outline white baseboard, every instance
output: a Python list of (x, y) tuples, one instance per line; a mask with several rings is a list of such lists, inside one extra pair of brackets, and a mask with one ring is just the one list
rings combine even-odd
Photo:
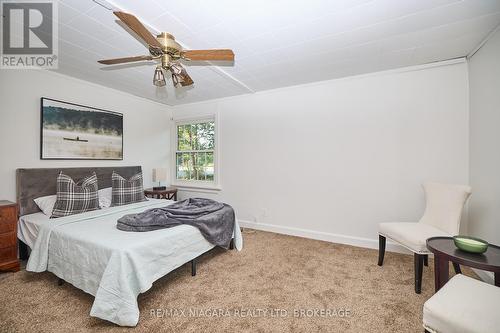
[(490, 284), (494, 284), (494, 273), (481, 270), (474, 268), (471, 269), (478, 275), (481, 280), (485, 282)]
[[(313, 239), (336, 243), (343, 244), (372, 249), (378, 249), (378, 239), (374, 239), (352, 236), (330, 233), (304, 229), (292, 227), (274, 225), (272, 224), (259, 223), (237, 219), (241, 227), (265, 231)], [(386, 251), (408, 254), (412, 253), (405, 248), (387, 239), (386, 247)]]
[[(372, 249), (378, 249), (378, 239), (374, 239), (352, 236), (330, 233), (292, 227), (273, 225), (274, 224), (259, 223), (237, 219), (241, 227), (271, 232), (288, 235), (301, 237), (336, 243), (343, 244)], [(407, 254), (412, 254), (409, 250), (393, 242), (388, 239), (386, 245), (386, 251)], [(484, 281), (491, 284), (494, 284), (494, 277), (493, 273), (472, 268), (473, 271)]]

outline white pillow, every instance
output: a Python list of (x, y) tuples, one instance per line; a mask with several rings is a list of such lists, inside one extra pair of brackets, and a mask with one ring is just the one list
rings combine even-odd
[(99, 207), (102, 209), (103, 208), (107, 208), (111, 206), (112, 194), (112, 187), (107, 187), (109, 188), (106, 188), (98, 190), (99, 203)]
[(44, 214), (50, 217), (52, 214), (53, 209), (56, 202), (57, 196), (55, 195), (48, 195), (50, 196), (45, 196), (34, 199), (34, 201), (40, 209)]
[[(40, 197), (33, 200), (44, 214), (50, 217), (52, 214), (53, 209), (57, 199), (57, 195), (50, 195), (48, 196)], [(99, 205), (100, 208), (107, 208), (111, 206), (112, 190), (113, 188), (110, 187), (99, 190), (98, 189)]]

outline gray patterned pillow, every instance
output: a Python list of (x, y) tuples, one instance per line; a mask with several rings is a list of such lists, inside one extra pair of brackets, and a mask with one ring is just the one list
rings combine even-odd
[(143, 181), (142, 172), (139, 173), (131, 177), (127, 180), (115, 172), (112, 172), (112, 201), (111, 206), (119, 206), (133, 203), (138, 202), (146, 201), (143, 188)]
[(83, 179), (75, 183), (72, 178), (60, 172), (57, 179), (57, 198), (52, 213), (51, 218), (57, 218), (99, 209), (98, 190), (98, 181), (95, 172), (90, 176)]

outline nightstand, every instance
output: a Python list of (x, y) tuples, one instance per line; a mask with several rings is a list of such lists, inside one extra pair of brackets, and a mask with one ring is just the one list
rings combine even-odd
[(17, 272), (20, 268), (18, 257), (17, 244), (17, 222), (18, 208), (17, 204), (9, 201), (0, 200), (0, 271), (12, 271)]
[(166, 189), (162, 190), (155, 190), (151, 188), (145, 190), (144, 193), (146, 197), (148, 197), (160, 199), (164, 199), (177, 201), (177, 188), (173, 187), (166, 187)]

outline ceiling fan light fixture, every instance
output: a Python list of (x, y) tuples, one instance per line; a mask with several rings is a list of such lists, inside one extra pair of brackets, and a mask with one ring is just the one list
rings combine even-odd
[(183, 80), (183, 79), (181, 75), (182, 71), (182, 67), (179, 64), (175, 63), (170, 63), (169, 65), (169, 69), (172, 74), (172, 81), (174, 85), (174, 87), (178, 88)]
[(175, 88), (179, 87), (180, 83), (182, 80), (182, 79), (178, 74), (172, 73), (172, 81)]
[(170, 71), (174, 74), (178, 75), (182, 73), (183, 69), (183, 68), (179, 63), (173, 62), (171, 63), (169, 63), (169, 67), (168, 67)]
[(166, 82), (165, 77), (160, 66), (155, 69), (153, 80), (153, 84), (158, 87), (161, 87), (166, 85)]
[(172, 74), (172, 81), (174, 85), (176, 88), (180, 86), (188, 86), (193, 84), (193, 80), (192, 79), (187, 73), (185, 69), (180, 63), (176, 62), (171, 62), (173, 63), (169, 63), (169, 67), (168, 68)]

